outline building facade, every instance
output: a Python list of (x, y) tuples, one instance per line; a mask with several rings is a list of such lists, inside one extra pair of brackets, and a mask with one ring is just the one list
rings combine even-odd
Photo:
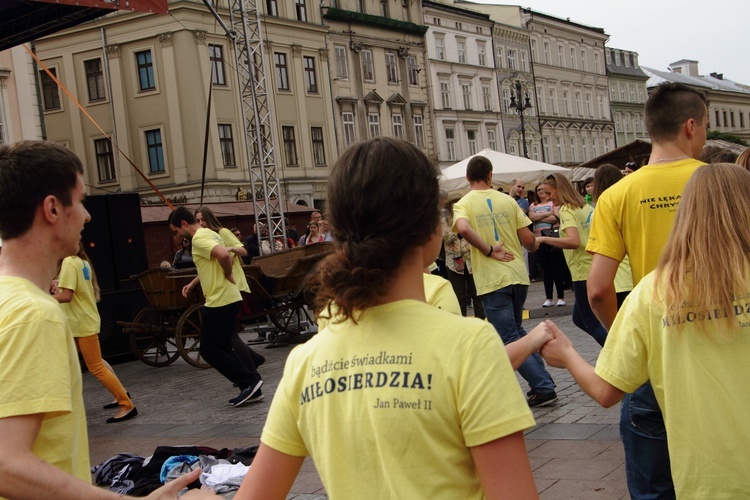
[(636, 140), (648, 137), (644, 121), (644, 108), (647, 97), (646, 83), (649, 77), (640, 67), (638, 63), (638, 53), (607, 47), (605, 51), (612, 115), (615, 127), (615, 139), (617, 148)]
[(679, 82), (693, 87), (706, 93), (709, 104), (709, 120), (711, 129), (721, 132), (735, 135), (750, 143), (750, 86), (741, 84), (724, 78), (724, 74), (712, 73), (708, 75), (700, 75), (698, 67), (698, 61), (683, 59), (669, 65), (670, 72), (659, 71), (651, 68), (643, 68), (650, 77), (646, 84), (650, 90), (662, 82)]
[(423, 4), (424, 23), (428, 28), (426, 36), (429, 81), (437, 142), (438, 165), (443, 169), (486, 148), (504, 152), (502, 125), (500, 118), (500, 105), (493, 53), (492, 34), (493, 23), (488, 15), (449, 5), (425, 0)]
[(393, 0), (327, 0), (322, 7), (324, 25), (328, 31), (328, 48), (334, 104), (333, 109), (338, 149), (342, 150), (355, 142), (382, 135), (399, 137), (413, 143), (432, 159), (437, 159), (429, 99), (424, 38), (427, 28), (422, 25), (422, 7), (419, 1)]
[(39, 94), (36, 82), (33, 60), (22, 46), (17, 46), (10, 49), (0, 52), (0, 143), (10, 143), (22, 140), (32, 140), (45, 138), (39, 111)]
[[(170, 0), (170, 16), (118, 12), (38, 40), (37, 51), (46, 66), (81, 104), (81, 110), (68, 100), (46, 72), (39, 73), (46, 130), (49, 139), (69, 146), (84, 160), (86, 182), (92, 192), (139, 191), (143, 202), (159, 202), (146, 178), (168, 197), (180, 201), (199, 201), (202, 190), (204, 143), (206, 148), (204, 201), (227, 201), (251, 192), (245, 129), (233, 43), (202, 2), (186, 0)], [(284, 2), (263, 2), (265, 8), (277, 8), (263, 18), (266, 56), (267, 90), (274, 120), (275, 158), (284, 199), (310, 206), (323, 199), (330, 167), (336, 158), (325, 37), (319, 11), (311, 0), (298, 0), (291, 6)], [(228, 0), (216, 4), (225, 23), (229, 25)], [(119, 155), (106, 136), (110, 135), (125, 155)], [(127, 158), (144, 173), (140, 176)], [(88, 121), (87, 113), (98, 125)]]

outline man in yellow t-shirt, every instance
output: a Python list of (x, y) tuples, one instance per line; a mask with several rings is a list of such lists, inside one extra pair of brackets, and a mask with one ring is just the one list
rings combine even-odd
[[(494, 190), (491, 185), (492, 175), (492, 164), (486, 157), (474, 156), (467, 165), (467, 177), (471, 190), (454, 205), (454, 216), (453, 231), (461, 234), (471, 246), (471, 258), (477, 293), (481, 298), (487, 319), (495, 328), (506, 345), (526, 335), (522, 325), (522, 313), (529, 286), (529, 277), (522, 255), (521, 244), (532, 253), (537, 249), (536, 239), (529, 228), (531, 222), (518, 205), (511, 197)], [(528, 402), (530, 406), (545, 406), (554, 403), (557, 399), (552, 378), (546, 370), (540, 354), (534, 353), (525, 360), (517, 370), (531, 387)]]
[(203, 323), (200, 338), (200, 353), (207, 362), (240, 388), (240, 395), (229, 400), (229, 404), (236, 407), (251, 402), (257, 402), (263, 399), (261, 388), (263, 382), (257, 373), (250, 372), (233, 351), (231, 345), (231, 338), (234, 333), (235, 320), (241, 304), (241, 296), (233, 275), (233, 257), (223, 245), (222, 238), (214, 231), (201, 227), (191, 212), (186, 207), (177, 207), (169, 216), (168, 223), (173, 235), (180, 238), (190, 237), (192, 241), (192, 251), (205, 300), (203, 311)]
[[(594, 220), (586, 249), (593, 257), (587, 285), (589, 301), (593, 310), (605, 328), (610, 329), (617, 314), (617, 301), (614, 281), (620, 263), (625, 255), (629, 256), (634, 286), (654, 268), (671, 230), (684, 186), (695, 170), (704, 164), (696, 160), (705, 143), (709, 121), (705, 95), (680, 83), (661, 84), (650, 96), (645, 107), (644, 117), (652, 143), (649, 163), (606, 190), (598, 200)], [(633, 498), (674, 498), (666, 434), (661, 413), (651, 385), (647, 383), (623, 400), (620, 427), (625, 450), (628, 487)]]
[[(82, 392), (80, 367), (70, 327), (60, 306), (49, 294), (50, 284), (62, 259), (77, 252), (84, 224), (91, 218), (82, 202), (86, 195), (82, 164), (72, 151), (60, 145), (44, 141), (26, 141), (10, 145), (0, 145), (0, 233), (3, 237), (0, 255), (0, 378), (3, 386), (0, 399), (0, 498), (59, 498), (116, 499), (122, 496), (91, 485), (88, 443)], [(173, 481), (158, 491), (162, 498), (174, 498), (183, 487), (197, 479), (197, 470)]]

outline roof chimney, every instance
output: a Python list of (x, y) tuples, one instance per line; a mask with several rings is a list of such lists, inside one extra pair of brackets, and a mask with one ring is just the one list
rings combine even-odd
[(680, 73), (689, 76), (700, 76), (698, 69), (698, 61), (692, 60), (688, 60), (684, 59), (672, 63), (668, 66), (671, 72)]
[(723, 80), (723, 73), (721, 73), (711, 72), (710, 75), (712, 77), (719, 80)]

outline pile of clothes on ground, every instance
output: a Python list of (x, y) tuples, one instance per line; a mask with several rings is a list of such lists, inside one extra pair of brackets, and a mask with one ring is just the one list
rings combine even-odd
[(202, 470), (200, 479), (189, 486), (190, 489), (205, 486), (212, 488), (219, 496), (235, 493), (242, 482), (257, 451), (257, 446), (232, 450), (225, 449), (219, 450), (208, 447), (184, 446), (161, 446), (156, 448), (152, 456), (146, 458), (129, 453), (121, 453), (92, 468), (93, 480), (96, 485), (103, 486), (119, 494), (137, 496), (145, 496), (171, 480), (198, 467)]

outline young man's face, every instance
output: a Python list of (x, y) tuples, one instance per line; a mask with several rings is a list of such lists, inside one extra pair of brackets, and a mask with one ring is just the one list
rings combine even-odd
[(71, 192), (71, 205), (67, 206), (61, 205), (62, 229), (64, 230), (63, 243), (65, 251), (65, 255), (75, 255), (78, 251), (79, 244), (81, 240), (81, 233), (84, 227), (85, 223), (91, 220), (90, 215), (83, 203), (86, 197), (85, 187), (83, 181), (83, 177), (78, 173), (76, 185)]
[(519, 198), (524, 196), (523, 195), (525, 191), (525, 183), (521, 182), (519, 183), (518, 183), (514, 186), (513, 191), (514, 197), (515, 197)]
[(181, 226), (176, 226), (170, 223), (169, 228), (172, 235), (175, 240), (185, 239), (189, 239), (189, 234), (187, 230), (187, 224), (185, 221), (181, 221)]

